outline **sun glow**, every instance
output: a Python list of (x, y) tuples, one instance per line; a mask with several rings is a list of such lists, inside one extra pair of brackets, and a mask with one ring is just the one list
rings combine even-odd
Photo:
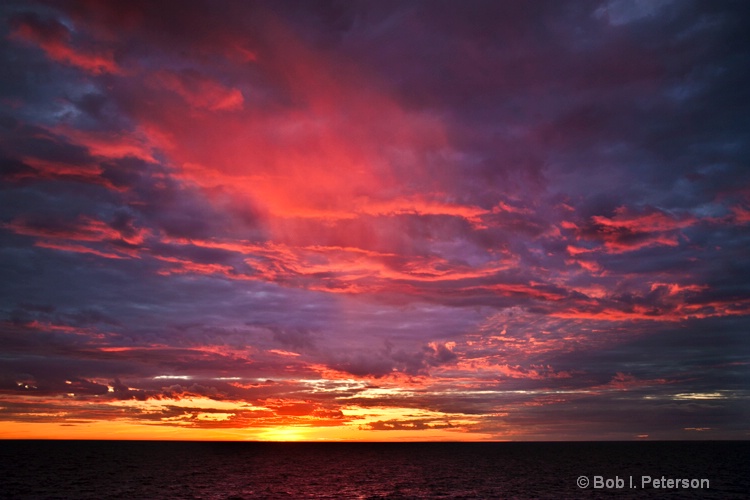
[(258, 436), (258, 438), (264, 441), (279, 441), (283, 442), (292, 441), (301, 441), (309, 438), (310, 436), (309, 430), (304, 428), (287, 426), (289, 427), (277, 427), (264, 430)]

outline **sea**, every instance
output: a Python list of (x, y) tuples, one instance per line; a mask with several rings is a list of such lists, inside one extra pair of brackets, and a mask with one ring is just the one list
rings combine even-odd
[(15, 499), (308, 499), (388, 499), (669, 498), (750, 498), (750, 441), (584, 442), (438, 443), (319, 443), (112, 441), (60, 441), (0, 440), (0, 498)]

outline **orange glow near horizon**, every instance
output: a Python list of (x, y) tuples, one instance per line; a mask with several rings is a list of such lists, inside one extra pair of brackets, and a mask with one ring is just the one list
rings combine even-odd
[(11, 422), (4, 424), (0, 435), (0, 439), (57, 440), (156, 440), (179, 441), (255, 441), (278, 442), (380, 442), (407, 441), (459, 441), (472, 442), (488, 440), (495, 441), (506, 441), (487, 434), (476, 434), (449, 432), (442, 430), (423, 431), (419, 430), (398, 430), (376, 433), (364, 431), (346, 426), (339, 428), (321, 428), (292, 426), (261, 429), (193, 429), (156, 427), (152, 425), (110, 421), (98, 421), (75, 426), (56, 423), (39, 423)]
[[(473, 433), (452, 429), (398, 429), (374, 432), (363, 428), (366, 423), (389, 415), (393, 416), (394, 412), (377, 415), (367, 411), (368, 416), (340, 425), (333, 426), (328, 424), (317, 428), (315, 420), (302, 424), (279, 425), (241, 428), (231, 427), (198, 428), (187, 425), (144, 424), (125, 419), (99, 420), (72, 423), (50, 422), (7, 422), (0, 430), (0, 439), (42, 439), (111, 440), (187, 440), (210, 441), (345, 441), (468, 441), (499, 440), (497, 435)], [(402, 410), (394, 414), (403, 415)]]

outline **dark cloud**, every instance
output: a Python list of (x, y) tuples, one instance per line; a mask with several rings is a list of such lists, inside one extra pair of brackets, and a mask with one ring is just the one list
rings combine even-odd
[(421, 430), (430, 429), (451, 428), (455, 427), (449, 422), (435, 422), (428, 420), (416, 419), (402, 421), (398, 420), (378, 421), (367, 424), (367, 428), (371, 430), (387, 430)]
[(276, 327), (271, 327), (273, 334), (273, 339), (283, 346), (288, 348), (302, 350), (315, 349), (313, 337), (309, 331), (300, 329), (295, 329), (287, 330)]

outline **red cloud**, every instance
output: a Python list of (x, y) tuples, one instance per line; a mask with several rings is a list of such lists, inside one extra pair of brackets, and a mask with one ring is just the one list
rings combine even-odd
[(82, 245), (49, 241), (39, 241), (34, 244), (38, 247), (70, 252), (90, 254), (109, 259), (124, 259), (128, 257), (122, 255), (98, 250)]
[(595, 392), (602, 391), (608, 391), (612, 390), (621, 391), (626, 391), (634, 389), (638, 389), (652, 386), (670, 384), (669, 380), (663, 378), (646, 380), (640, 379), (630, 374), (619, 372), (618, 371), (608, 384), (592, 387), (591, 390)]
[(487, 376), (516, 379), (540, 380), (559, 379), (567, 379), (572, 377), (572, 373), (565, 371), (555, 371), (551, 366), (533, 365), (526, 367), (499, 362), (490, 358), (470, 358), (459, 361), (457, 368), (470, 375), (475, 381), (477, 377)]
[(139, 247), (143, 245), (150, 232), (146, 229), (133, 226), (129, 221), (116, 221), (112, 225), (96, 219), (83, 216), (73, 222), (55, 221), (33, 221), (18, 219), (0, 226), (17, 234), (36, 237), (35, 247), (45, 248), (70, 252), (90, 254), (109, 259), (139, 258)]
[(737, 205), (732, 207), (732, 212), (734, 216), (734, 219), (737, 223), (744, 224), (750, 223), (750, 209), (743, 207), (745, 206)]
[(601, 227), (610, 228), (617, 230), (626, 230), (635, 233), (648, 233), (669, 231), (690, 226), (697, 221), (691, 217), (686, 217), (679, 219), (670, 216), (662, 212), (654, 212), (647, 214), (629, 214), (627, 207), (619, 207), (615, 212), (615, 216), (611, 218), (600, 216), (593, 216), (592, 220)]
[(113, 51), (105, 49), (84, 50), (73, 46), (72, 34), (68, 28), (61, 23), (56, 21), (44, 22), (30, 15), (16, 21), (11, 37), (26, 42), (39, 46), (51, 60), (77, 67), (95, 75), (106, 73), (118, 74), (122, 71), (114, 60)]
[(211, 111), (224, 111), (239, 110), (243, 108), (244, 99), (242, 94), (237, 88), (228, 88), (213, 80), (194, 71), (184, 71), (179, 73), (163, 70), (154, 74), (152, 78), (152, 86), (164, 87), (178, 94), (190, 105), (196, 108), (207, 109)]
[[(597, 239), (603, 242), (605, 251), (609, 253), (620, 253), (637, 250), (645, 247), (663, 245), (676, 247), (679, 243), (677, 230), (694, 225), (699, 220), (692, 216), (675, 217), (657, 210), (647, 213), (638, 214), (630, 213), (626, 207), (619, 207), (613, 217), (595, 216), (591, 218), (592, 225), (588, 231), (584, 233), (584, 237), (591, 239)], [(568, 251), (573, 255), (588, 251), (570, 246)]]
[(127, 188), (115, 185), (109, 180), (102, 176), (103, 170), (100, 166), (89, 164), (77, 164), (73, 165), (61, 162), (47, 161), (32, 157), (25, 157), (22, 159), (24, 164), (32, 168), (9, 174), (6, 179), (14, 181), (19, 181), (24, 179), (51, 180), (63, 180), (74, 181), (102, 186), (115, 191), (125, 192)]
[(161, 269), (158, 273), (165, 276), (173, 274), (182, 274), (189, 273), (209, 275), (218, 274), (233, 279), (250, 279), (249, 277), (241, 275), (235, 272), (232, 266), (213, 263), (201, 263), (179, 258), (166, 256), (153, 256), (158, 260), (172, 264), (172, 266)]
[(2, 226), (16, 233), (28, 236), (35, 236), (49, 239), (53, 238), (92, 242), (115, 241), (121, 241), (133, 245), (139, 245), (143, 243), (145, 238), (150, 233), (146, 229), (129, 226), (119, 230), (100, 220), (82, 216), (73, 223), (65, 224), (66, 223), (56, 224), (50, 223), (38, 224), (22, 219), (18, 219)]
[(128, 134), (99, 131), (81, 130), (66, 126), (57, 126), (50, 131), (64, 137), (75, 144), (85, 147), (92, 156), (107, 159), (117, 159), (131, 157), (140, 159), (149, 162), (156, 162), (154, 155), (155, 144), (162, 140), (162, 136), (157, 134), (156, 138), (151, 136), (152, 132), (146, 127), (142, 127)]

